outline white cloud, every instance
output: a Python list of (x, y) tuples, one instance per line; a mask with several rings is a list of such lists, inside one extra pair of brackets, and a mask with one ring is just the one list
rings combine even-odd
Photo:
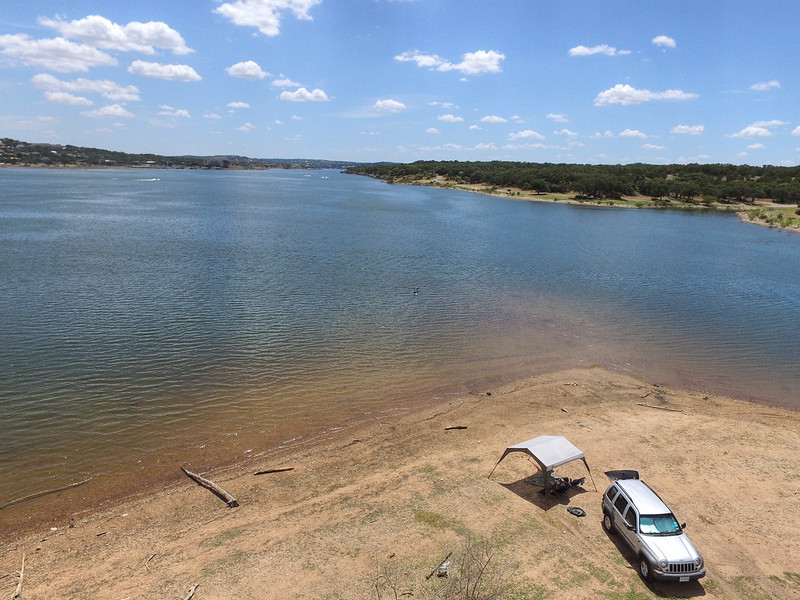
[(266, 72), (255, 62), (251, 60), (247, 61), (239, 62), (225, 69), (230, 76), (240, 78), (254, 80), (259, 80), (271, 75)]
[(433, 101), (428, 103), (429, 107), (430, 106), (438, 107), (444, 109), (458, 109), (458, 106), (451, 102), (443, 102)]
[(134, 117), (133, 113), (129, 112), (119, 104), (115, 104), (107, 106), (91, 111), (87, 111), (80, 113), (85, 116), (95, 118), (132, 118)]
[(384, 112), (397, 113), (407, 109), (405, 104), (401, 102), (391, 99), (385, 99), (383, 100), (379, 100), (374, 104), (373, 108), (379, 111)]
[(159, 108), (163, 109), (157, 115), (164, 116), (186, 118), (190, 118), (190, 113), (185, 109), (175, 109), (170, 106), (162, 105)]
[(627, 55), (632, 52), (625, 50), (617, 50), (615, 47), (604, 44), (590, 47), (580, 45), (570, 49), (568, 53), (571, 56), (588, 56), (596, 54), (601, 54), (609, 56), (622, 55)]
[(772, 129), (778, 126), (785, 125), (788, 123), (777, 120), (772, 120), (770, 121), (759, 121), (751, 124), (734, 134), (729, 135), (728, 137), (737, 138), (746, 138), (769, 137), (775, 134)]
[(704, 131), (704, 126), (702, 125), (693, 126), (683, 125), (679, 125), (672, 128), (671, 133), (675, 134), (698, 135), (702, 134)]
[(565, 128), (562, 129), (557, 131), (552, 132), (557, 135), (564, 135), (570, 137), (575, 137), (579, 135), (578, 133)]
[(139, 89), (133, 85), (124, 87), (107, 79), (95, 80), (79, 78), (72, 81), (63, 81), (47, 73), (41, 73), (30, 78), (34, 85), (41, 90), (72, 92), (82, 94), (100, 94), (105, 98), (119, 102), (135, 102), (139, 100)]
[(791, 133), (791, 135), (796, 136), (800, 136), (800, 126), (797, 126)]
[(155, 54), (155, 48), (167, 49), (176, 54), (187, 54), (194, 51), (187, 47), (181, 35), (163, 22), (132, 22), (123, 26), (112, 22), (108, 19), (98, 15), (91, 15), (81, 19), (68, 22), (58, 17), (54, 19), (43, 17), (38, 19), (39, 24), (53, 28), (67, 38), (78, 39), (92, 47), (125, 51), (134, 51), (150, 55)]
[(236, 128), (236, 130), (248, 133), (257, 128), (256, 127), (256, 126), (248, 122)]
[(155, 78), (176, 81), (181, 81), (185, 82), (202, 80), (202, 78), (193, 68), (187, 65), (171, 64), (164, 64), (135, 60), (128, 69), (129, 73)]
[(124, 87), (109, 80), (92, 80), (81, 78), (71, 81), (63, 81), (49, 74), (37, 74), (31, 80), (37, 88), (52, 91), (61, 91), (73, 93), (97, 93), (110, 100), (119, 102), (140, 100), (139, 89), (132, 85)]
[(399, 55), (395, 56), (393, 60), (400, 62), (415, 62), (420, 68), (436, 68), (449, 63), (444, 59), (436, 55), (426, 55), (415, 51), (413, 52), (409, 51)]
[(292, 115), (291, 119), (295, 121), (302, 121), (305, 119), (301, 116), (295, 115)]
[(319, 102), (328, 101), (329, 99), (323, 90), (316, 88), (310, 92), (305, 87), (300, 87), (294, 92), (285, 91), (280, 94), (280, 99), (285, 101), (300, 102)]
[(751, 85), (749, 89), (756, 91), (768, 91), (772, 89), (780, 89), (781, 85), (779, 81), (775, 80), (772, 80), (767, 82), (762, 82)]
[(545, 136), (533, 130), (529, 129), (514, 133), (511, 133), (507, 138), (512, 141), (518, 140), (529, 139), (544, 140)]
[(766, 147), (765, 145), (759, 142), (756, 143), (752, 144), (751, 144), (746, 147), (750, 150), (756, 150), (765, 149)]
[(235, 101), (233, 102), (229, 102), (226, 106), (229, 108), (234, 110), (239, 109), (243, 109), (250, 108), (250, 105), (248, 103), (239, 101)]
[(607, 130), (603, 133), (597, 132), (591, 136), (590, 137), (594, 139), (610, 139), (615, 137), (613, 133)]
[(46, 90), (44, 93), (44, 98), (50, 102), (74, 106), (89, 106), (93, 105), (93, 102), (87, 98), (74, 95), (67, 92)]
[(399, 62), (415, 62), (419, 67), (447, 71), (456, 70), (468, 75), (487, 73), (495, 73), (503, 71), (499, 63), (505, 59), (505, 55), (493, 50), (488, 51), (480, 50), (463, 54), (461, 63), (453, 63), (437, 55), (427, 55), (416, 51), (404, 53), (393, 58)]
[(542, 149), (549, 147), (541, 142), (538, 143), (511, 144), (507, 144), (503, 146), (503, 149), (510, 150), (519, 150)]
[(224, 3), (213, 11), (228, 19), (236, 25), (255, 27), (263, 34), (269, 36), (277, 36), (280, 32), (282, 12), (291, 11), (296, 18), (303, 20), (313, 20), (308, 11), (323, 0), (235, 0), (237, 1)]
[(286, 88), (291, 87), (296, 87), (294, 88), (300, 87), (300, 83), (294, 81), (281, 75), (279, 79), (274, 80), (271, 84), (274, 87), (282, 87)]
[(697, 94), (685, 92), (681, 90), (668, 90), (661, 92), (652, 92), (648, 90), (640, 90), (633, 87), (628, 84), (618, 84), (613, 87), (597, 95), (594, 101), (594, 106), (600, 106), (616, 104), (625, 105), (639, 104), (645, 102), (657, 100), (668, 100), (679, 101), (697, 98)]
[(13, 35), (0, 35), (0, 52), (17, 60), (27, 66), (36, 66), (59, 72), (86, 72), (91, 67), (103, 65), (116, 65), (117, 61), (111, 56), (93, 47), (72, 42), (60, 37), (48, 39), (33, 40), (26, 34), (15, 34)]
[(452, 143), (448, 143), (440, 146), (432, 147), (421, 147), (418, 149), (425, 152), (440, 151), (450, 152), (459, 151), (464, 151), (469, 152), (485, 150), (497, 150), (497, 146), (493, 143), (479, 143), (472, 147), (466, 147), (459, 144)]
[(638, 138), (643, 139), (647, 137), (644, 133), (638, 130), (634, 130), (627, 128), (619, 133), (619, 137), (628, 138)]
[(464, 54), (460, 63), (453, 65), (449, 68), (439, 70), (457, 70), (467, 74), (494, 73), (502, 71), (500, 62), (506, 58), (504, 54), (494, 51), (486, 51), (480, 50), (478, 51)]
[(648, 144), (644, 144), (641, 146), (643, 149), (650, 150), (665, 150), (667, 146), (660, 145)]
[(550, 119), (556, 122), (566, 123), (568, 120), (565, 114), (561, 113), (548, 113), (546, 116), (547, 119)]
[(461, 122), (464, 120), (462, 117), (448, 114), (438, 116), (438, 120), (451, 123)]
[(657, 46), (667, 48), (676, 48), (676, 41), (672, 38), (668, 36), (664, 35), (660, 35), (652, 39), (652, 43)]
[(499, 123), (508, 123), (507, 119), (496, 115), (488, 115), (481, 118), (481, 122), (488, 123), (498, 124)]
[(468, 129), (471, 131), (479, 131), (483, 129), (479, 126), (474, 124), (472, 125), (470, 125)]
[(203, 115), (203, 118), (217, 120), (222, 118), (221, 115), (214, 113), (207, 113)]
[(442, 133), (436, 128), (431, 127), (431, 128), (426, 129), (426, 133), (431, 134), (439, 135)]

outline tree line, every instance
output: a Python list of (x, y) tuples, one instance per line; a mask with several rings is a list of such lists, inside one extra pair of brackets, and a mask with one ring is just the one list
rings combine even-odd
[(306, 159), (265, 159), (231, 155), (198, 156), (194, 155), (168, 156), (149, 153), (138, 154), (88, 147), (43, 143), (31, 143), (8, 138), (0, 138), (0, 165), (15, 166), (93, 167), (140, 167), (163, 168), (222, 169), (232, 168), (249, 169), (274, 169), (279, 168), (294, 169), (345, 168), (353, 162)]
[(580, 197), (618, 199), (627, 196), (641, 195), (658, 200), (672, 200), (686, 202), (720, 202), (752, 203), (760, 199), (770, 199), (779, 203), (800, 205), (800, 166), (789, 167), (718, 164), (653, 165), (640, 163), (624, 165), (600, 165), (553, 163), (430, 161), (418, 161), (404, 164), (385, 163), (353, 166), (347, 169), (347, 173), (373, 176), (392, 183), (415, 183), (440, 178), (458, 184), (482, 184), (498, 188), (514, 188), (537, 194), (574, 194)]

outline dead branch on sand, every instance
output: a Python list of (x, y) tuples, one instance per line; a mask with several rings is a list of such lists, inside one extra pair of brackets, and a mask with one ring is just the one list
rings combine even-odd
[(25, 558), (25, 554), (23, 554), (22, 559), (21, 567), (19, 573), (19, 577), (18, 582), (11, 600), (19, 600), (21, 597), (21, 592), (23, 581), (24, 576)]
[(202, 486), (205, 487), (214, 493), (219, 497), (224, 500), (229, 507), (238, 507), (239, 505), (236, 499), (230, 494), (222, 488), (213, 482), (199, 475), (189, 471), (185, 468), (181, 467), (182, 471), (189, 477)]
[(254, 475), (261, 475), (274, 473), (285, 472), (294, 470), (294, 467), (282, 467), (280, 468), (276, 468), (255, 472)]
[(194, 584), (188, 593), (184, 600), (190, 600), (193, 596), (195, 591), (199, 585), (200, 584)]
[(448, 560), (452, 554), (452, 550), (425, 578), (427, 580), (431, 578)]
[(675, 412), (679, 412), (683, 413), (684, 411), (681, 409), (666, 407), (653, 405), (639, 402), (637, 405), (650, 408), (668, 411)]

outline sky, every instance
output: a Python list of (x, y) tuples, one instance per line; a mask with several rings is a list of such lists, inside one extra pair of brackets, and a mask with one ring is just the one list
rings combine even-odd
[(257, 158), (304, 158), (367, 162), (431, 160), (558, 162), (602, 164), (667, 163), (800, 164), (800, 3), (795, 0), (309, 0), (172, 0), (102, 1), (3, 0), (0, 15), (0, 137), (164, 155), (236, 154)]

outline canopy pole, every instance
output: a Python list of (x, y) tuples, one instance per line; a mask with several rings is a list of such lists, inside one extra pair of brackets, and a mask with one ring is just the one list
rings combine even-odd
[(509, 450), (507, 448), (506, 450), (501, 457), (497, 462), (487, 477), (487, 479), (491, 477), (492, 474), (501, 461), (509, 454)]
[(586, 467), (592, 481), (595, 491), (599, 491), (593, 478), (590, 467), (589, 466), (584, 456), (583, 461)]

